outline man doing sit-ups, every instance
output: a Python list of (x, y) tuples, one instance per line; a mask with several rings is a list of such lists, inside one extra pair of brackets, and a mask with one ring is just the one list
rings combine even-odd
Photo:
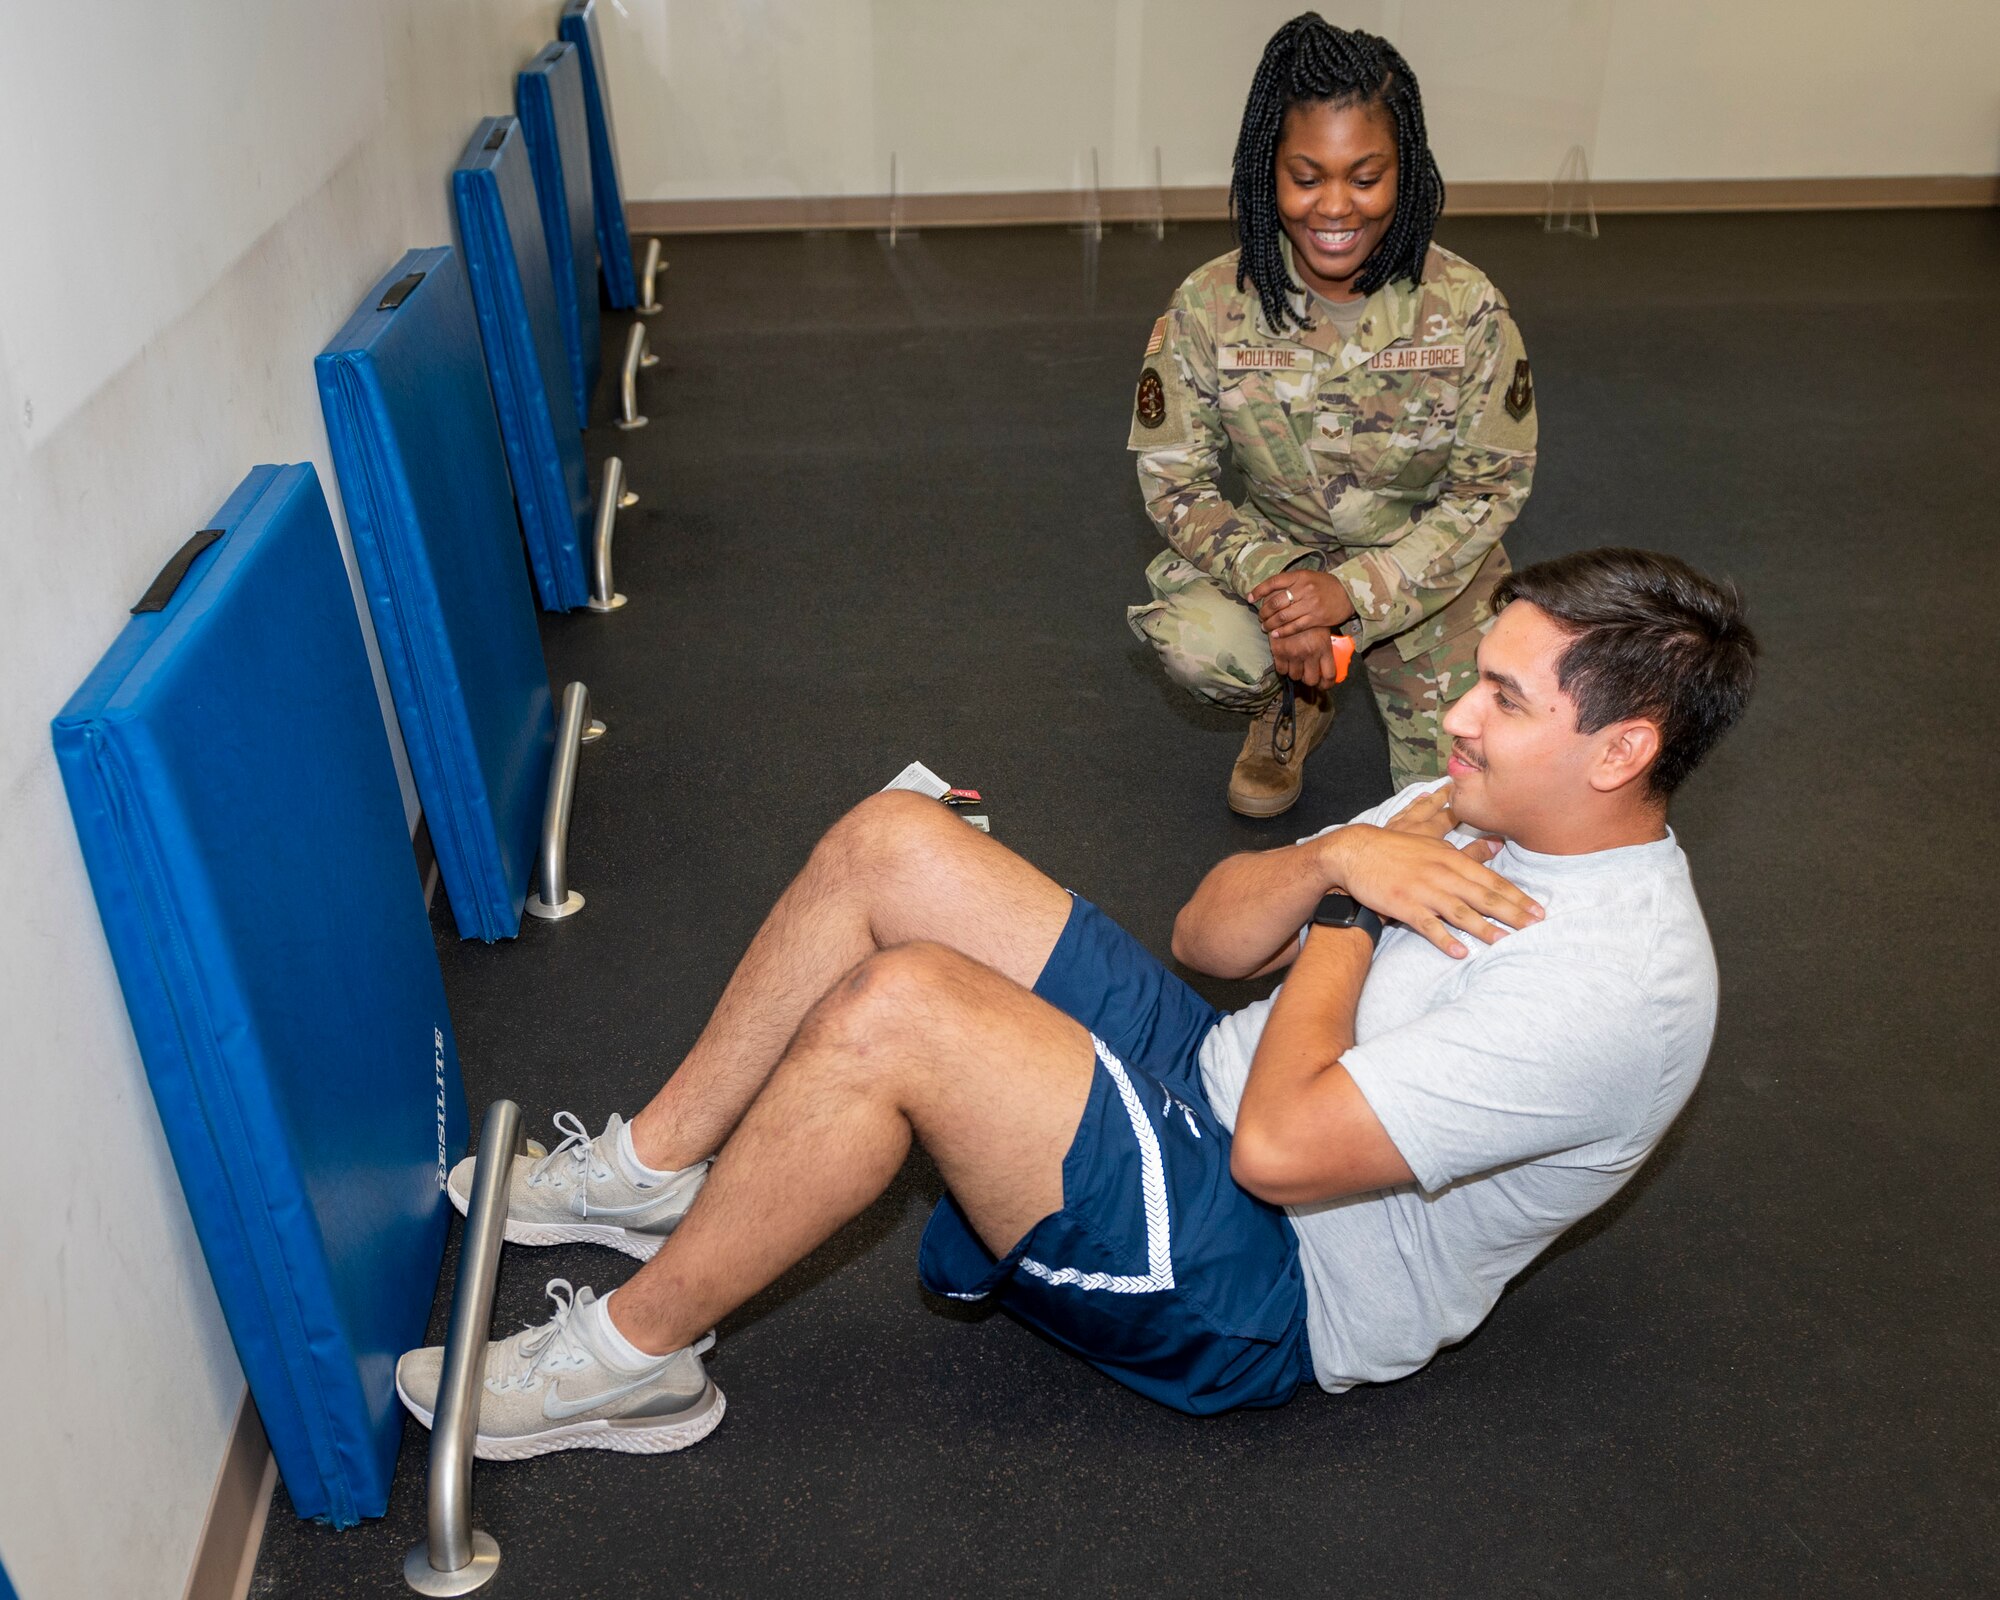
[[(1450, 775), (1291, 846), (1224, 859), (1177, 916), (1173, 953), (1187, 966), (1228, 978), (1291, 969), (1269, 1000), (1220, 1015), (1100, 912), (931, 801), (902, 793), (871, 797), (830, 828), (754, 938), (697, 1043), (649, 1106), (595, 1136), (565, 1114), (566, 1141), (541, 1159), (512, 1158), (507, 1238), (522, 1243), (601, 1241), (645, 1262), (614, 1294), (554, 1286), (555, 1319), (487, 1347), (477, 1452), (496, 1459), (576, 1447), (665, 1452), (699, 1441), (720, 1421), (724, 1401), (703, 1370), (704, 1334), (878, 1198), (919, 1140), (948, 1187), (920, 1246), (921, 1280), (937, 1294), (998, 1304), (1136, 1391), (1193, 1414), (1282, 1403), (1309, 1378), (1332, 1390), (1406, 1375), (1479, 1324), (1514, 1274), (1630, 1178), (1693, 1090), (1713, 1033), (1717, 982), (1709, 939), (1666, 813), (1668, 798), (1743, 709), (1757, 650), (1734, 593), (1661, 554), (1601, 549), (1524, 568), (1499, 587), (1500, 613), (1478, 650), (1479, 683), (1450, 709)], [(398, 1390), (426, 1424), (437, 1404), (441, 1351), (405, 1355)], [(470, 1190), (469, 1161), (449, 1178), (461, 1208)]]

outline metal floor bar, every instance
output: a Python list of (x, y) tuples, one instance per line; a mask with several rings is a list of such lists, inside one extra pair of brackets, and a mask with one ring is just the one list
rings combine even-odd
[(593, 612), (607, 613), (626, 606), (627, 597), (616, 591), (612, 568), (612, 547), (618, 510), (627, 503), (622, 459), (612, 455), (605, 460), (601, 474), (591, 553), (591, 594), (586, 606)]
[(572, 682), (565, 688), (550, 772), (539, 853), (539, 889), (526, 900), (525, 912), (541, 920), (558, 920), (570, 916), (584, 907), (584, 897), (568, 886), (566, 857), (568, 838), (581, 745), (594, 739), (588, 691), (582, 682)]
[(496, 1541), (472, 1525), (472, 1476), (479, 1407), (478, 1396), (506, 1218), (508, 1177), (519, 1136), (521, 1113), (517, 1103), (503, 1098), (490, 1105), (482, 1128), (432, 1430), (427, 1489), (428, 1535), (407, 1551), (403, 1576), (411, 1589), (427, 1596), (457, 1596), (478, 1590), (496, 1574), (501, 1556)]
[(656, 296), (656, 278), (663, 265), (661, 257), (661, 240), (657, 237), (651, 237), (646, 242), (639, 282), (640, 304), (635, 308), (638, 315), (648, 316), (658, 313), (662, 308)]
[(638, 412), (637, 377), (640, 368), (656, 365), (659, 358), (650, 353), (645, 323), (635, 321), (629, 328), (621, 372), (621, 415), (613, 421), (616, 427), (627, 431), (645, 427), (649, 419)]

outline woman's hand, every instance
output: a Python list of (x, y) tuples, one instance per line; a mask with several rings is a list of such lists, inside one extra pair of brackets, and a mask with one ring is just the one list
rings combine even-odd
[(1280, 573), (1252, 588), (1247, 598), (1258, 607), (1260, 624), (1273, 640), (1310, 631), (1336, 629), (1355, 615), (1354, 606), (1343, 586), (1332, 575), (1308, 569), (1298, 569)]
[(1315, 629), (1283, 637), (1274, 636), (1269, 640), (1274, 666), (1280, 675), (1291, 678), (1310, 689), (1333, 685), (1338, 680), (1332, 645), (1332, 635), (1325, 630)]

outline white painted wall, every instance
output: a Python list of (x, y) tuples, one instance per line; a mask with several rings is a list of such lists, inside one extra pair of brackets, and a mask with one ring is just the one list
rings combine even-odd
[(2000, 169), (2000, 5), (1991, 0), (1915, 0), (1889, 7), (1862, 0), (1734, 0), (1727, 5), (1681, 0), (1666, 6), (1619, 0), (1607, 52), (1599, 158), (1604, 174), (1622, 177), (1950, 174), (1990, 174)]
[(0, 1208), (0, 1367), (7, 1375), (0, 1439), (0, 1556), (23, 1600), (179, 1600), (242, 1384), (162, 1137), (92, 901), (49, 743), (48, 722), (95, 662), (156, 570), (256, 462), (312, 460), (333, 485), (311, 358), (404, 248), (450, 241), (447, 175), (479, 116), (511, 109), (513, 71), (554, 33), (557, 0), (293, 0), (104, 0), (74, 8), (8, 4), (0, 82), (8, 225), (0, 276), (0, 881), (13, 886), (0, 928), (0, 1127), (6, 1127), (9, 1205)]
[[(300, 0), (245, 7), (237, 0), (179, 0), (173, 5), (19, 6), (10, 17), (8, 92), (0, 101), (0, 149), (25, 153), (7, 176), (10, 225), (0, 237), (0, 305), (35, 308), (33, 314), (9, 318), (7, 353), (29, 443), (45, 438), (152, 336), (193, 305), (248, 248), (346, 161), (384, 115), (382, 12), (365, 4), (348, 12)], [(45, 70), (68, 59), (103, 64), (107, 72), (87, 93), (70, 72)]]
[[(1245, 92), (1264, 41), (1302, 0), (1015, 0), (999, 7), (946, 0), (624, 0), (603, 10), (628, 200), (882, 194), (894, 153), (904, 193), (1060, 189), (1084, 182), (1093, 147), (1106, 188), (1152, 183), (1155, 148), (1166, 185), (1224, 185)], [(2000, 5), (1993, 0), (1910, 0), (1887, 11), (1870, 0), (1321, 0), (1330, 21), (1383, 33), (1397, 42), (1422, 81), (1434, 145), (1448, 181), (1547, 181), (1572, 145), (1583, 146), (1599, 179), (1798, 177), (1994, 173), (2000, 166)]]

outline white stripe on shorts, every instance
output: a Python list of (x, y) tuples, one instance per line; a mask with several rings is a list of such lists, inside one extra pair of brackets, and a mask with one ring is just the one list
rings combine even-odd
[(1160, 1145), (1123, 1064), (1093, 1035), (1096, 1057), (1111, 1077), (1124, 1104), (1140, 1149), (1142, 1197), (1147, 1225), (1148, 1271), (1144, 1276), (1083, 1272), (1071, 1267), (1055, 1268), (1024, 1256), (1019, 1263), (1022, 1270), (1050, 1284), (1074, 1286), (1084, 1290), (1124, 1294), (1159, 1292), (1176, 1286), (1171, 1259), (1171, 1229)]

